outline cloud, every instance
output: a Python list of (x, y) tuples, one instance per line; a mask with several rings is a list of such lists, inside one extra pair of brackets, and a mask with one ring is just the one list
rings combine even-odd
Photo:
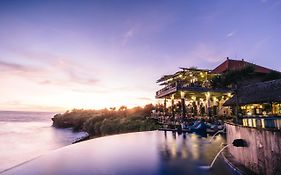
[(128, 43), (131, 38), (135, 36), (137, 29), (137, 28), (138, 27), (134, 26), (132, 27), (128, 30), (127, 30), (123, 36), (122, 43), (123, 47), (124, 46)]
[(231, 37), (235, 35), (236, 33), (236, 31), (233, 31), (229, 33), (225, 36), (227, 37)]
[(183, 60), (180, 66), (182, 66), (183, 63), (187, 62), (188, 65), (186, 66), (190, 67), (193, 66), (208, 65), (208, 68), (210, 68), (210, 66), (214, 66), (219, 62), (220, 62), (228, 56), (229, 56), (230, 51), (226, 50), (216, 49), (214, 46), (206, 44), (207, 43), (198, 43), (193, 49), (189, 50), (185, 55), (184, 54), (180, 60)]
[[(28, 65), (17, 63), (10, 62), (0, 58), (0, 69), (2, 73), (0, 76), (4, 77), (11, 76), (11, 75), (21, 77), (26, 79), (29, 81), (33, 81), (39, 84), (47, 85), (70, 86), (78, 86), (82, 85), (91, 86), (99, 84), (99, 79), (90, 74), (84, 69), (80, 67), (73, 63), (60, 59), (49, 62), (41, 62), (41, 65)], [(41, 58), (36, 61), (41, 61)]]
[(23, 67), (21, 65), (12, 63), (8, 63), (0, 60), (0, 67), (6, 69), (4, 68), (13, 69), (22, 69)]
[[(81, 84), (90, 86), (95, 85), (99, 82), (97, 70), (92, 70), (90, 71), (80, 64), (80, 62), (74, 62), (71, 60), (80, 60), (67, 55), (57, 54), (49, 52), (43, 51), (32, 50), (17, 46), (13, 45), (7, 45), (2, 47), (6, 52), (11, 53), (18, 59), (20, 58), (21, 62), (28, 63), (32, 62), (32, 66), (18, 63), (14, 63), (6, 61), (1, 61), (2, 60), (9, 60), (0, 58), (0, 70), (5, 70), (6, 72), (33, 80), (40, 84), (50, 85), (53, 84), (57, 85), (61, 84), (64, 85), (68, 85)], [(95, 71), (95, 76), (91, 75)]]
[(256, 57), (257, 56), (264, 52), (265, 46), (267, 46), (270, 41), (271, 37), (269, 36), (262, 38), (253, 43), (253, 44), (249, 50), (248, 52), (252, 55)]
[(128, 31), (127, 32), (124, 37), (127, 38), (132, 37), (134, 34), (134, 29), (132, 28)]
[(67, 71), (70, 79), (70, 81), (75, 82), (81, 84), (94, 85), (98, 83), (100, 81), (96, 78), (91, 78), (90, 75), (86, 75), (85, 72), (82, 72), (78, 73), (77, 70), (69, 68), (68, 69)]
[(49, 63), (55, 60), (59, 59), (60, 56), (57, 55), (49, 52), (41, 51), (30, 50), (21, 46), (7, 45), (1, 45), (1, 48), (5, 50), (6, 52), (11, 53), (14, 55), (19, 56), (20, 58), (35, 62), (45, 63)]
[(12, 72), (17, 73), (15, 72), (19, 73), (18, 72), (24, 73), (22, 72), (31, 72), (36, 70), (30, 67), (15, 63), (14, 63), (3, 61), (0, 59), (0, 70), (5, 72), (14, 73)]
[(140, 100), (149, 101), (153, 101), (154, 99), (146, 97), (140, 97), (136, 99)]
[(30, 104), (26, 104), (25, 102), (17, 100), (2, 100), (4, 101), (0, 101), (0, 110), (15, 110), (15, 106), (17, 107), (16, 111), (34, 111), (36, 109), (37, 112), (64, 112), (66, 109), (62, 107), (54, 106), (50, 105), (46, 105)]

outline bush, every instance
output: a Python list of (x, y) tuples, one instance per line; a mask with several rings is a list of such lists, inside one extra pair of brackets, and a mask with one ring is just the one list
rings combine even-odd
[(150, 111), (154, 109), (154, 105), (147, 105), (143, 108), (139, 107), (131, 108), (133, 109), (128, 109), (124, 106), (120, 107), (120, 109), (116, 111), (114, 107), (112, 110), (103, 109), (105, 110), (83, 110), (73, 109), (71, 112), (67, 111), (63, 114), (56, 114), (53, 119), (53, 126), (60, 128), (68, 127), (72, 127), (74, 131), (86, 131), (89, 135), (97, 137), (97, 136), (101, 136), (115, 134), (129, 132), (141, 131), (154, 130), (158, 128), (158, 127), (155, 121), (148, 118), (152, 112)]

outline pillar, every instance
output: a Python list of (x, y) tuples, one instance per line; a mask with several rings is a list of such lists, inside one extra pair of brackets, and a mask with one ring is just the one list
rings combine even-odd
[(208, 91), (205, 95), (206, 96), (206, 100), (207, 104), (206, 102), (207, 108), (207, 113), (210, 118), (211, 114), (211, 108), (210, 110), (211, 107), (210, 94)]
[(171, 97), (171, 104), (172, 114), (172, 118), (175, 119), (175, 115), (174, 102), (174, 93)]
[(194, 110), (193, 111), (193, 115), (196, 116), (198, 115), (198, 107), (197, 103), (196, 98), (197, 97), (193, 96), (191, 98), (193, 102), (192, 105)]
[(164, 110), (163, 113), (164, 111), (164, 116), (166, 116), (167, 104), (167, 99), (165, 97), (164, 102)]
[(185, 93), (183, 92), (181, 92), (181, 111), (183, 119), (185, 116), (186, 118), (186, 112), (185, 99)]

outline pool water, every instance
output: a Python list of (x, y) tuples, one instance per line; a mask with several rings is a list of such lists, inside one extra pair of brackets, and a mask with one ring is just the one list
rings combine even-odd
[(226, 141), (223, 136), (219, 135), (215, 137), (211, 144), (207, 143), (211, 136), (206, 138), (193, 134), (179, 134), (171, 132), (157, 131), (151, 131), (147, 132), (142, 132), (125, 134), (103, 137), (79, 143), (61, 148), (27, 163), (23, 164), (3, 173), (4, 174), (50, 174), (54, 175), (59, 174), (99, 174), (106, 175), (110, 174), (119, 175), (133, 174), (140, 175), (146, 174), (157, 175), (163, 174), (167, 175), (172, 174), (210, 174), (221, 175), (234, 174), (233, 170), (227, 165), (221, 157), (216, 162), (211, 170), (201, 169), (200, 166), (210, 165), (213, 159), (222, 146), (220, 145)]

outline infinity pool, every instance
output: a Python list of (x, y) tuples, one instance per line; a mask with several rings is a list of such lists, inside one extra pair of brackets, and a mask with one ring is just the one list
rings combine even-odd
[(73, 174), (122, 175), (158, 175), (163, 174), (167, 175), (182, 174), (204, 174), (225, 175), (234, 173), (232, 169), (220, 158), (216, 162), (211, 170), (201, 169), (199, 166), (209, 165), (225, 141), (224, 137), (219, 135), (215, 137), (211, 144), (206, 143), (211, 137), (203, 138), (194, 134), (179, 134), (170, 132), (158, 131), (152, 131), (148, 132), (142, 132), (125, 134), (103, 137), (87, 141), (72, 145), (53, 151), (48, 154), (13, 168), (2, 174), (18, 174), (22, 175), (37, 174), (60, 175), (65, 174), (69, 175)]

